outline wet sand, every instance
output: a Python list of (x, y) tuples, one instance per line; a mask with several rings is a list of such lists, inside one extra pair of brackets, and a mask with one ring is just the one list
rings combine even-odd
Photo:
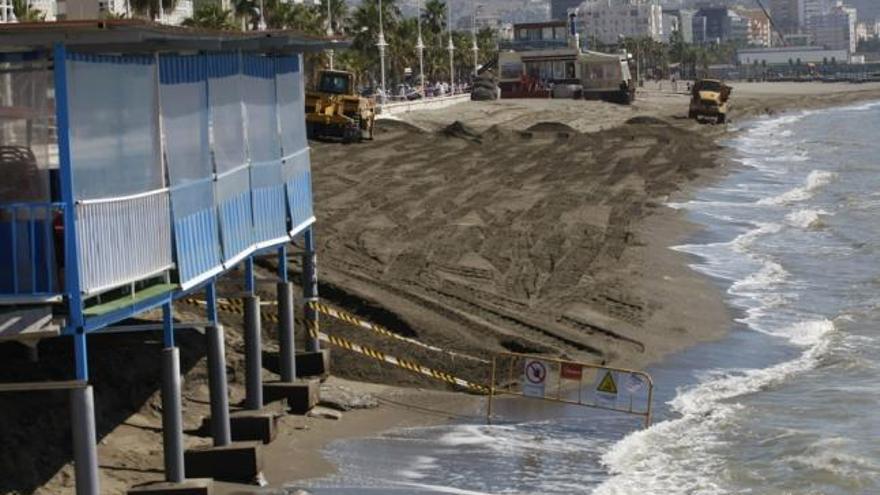
[[(639, 368), (696, 342), (721, 338), (730, 322), (720, 295), (710, 282), (687, 268), (688, 257), (668, 249), (695, 232), (681, 214), (662, 205), (728, 170), (723, 150), (717, 143), (729, 127), (697, 124), (685, 119), (688, 96), (646, 88), (631, 108), (593, 101), (530, 100), (466, 103), (443, 110), (408, 114), (403, 122), (382, 122), (376, 141), (359, 144), (313, 143), (313, 169), (322, 298), (426, 343), (474, 355), (510, 350), (560, 355)], [(438, 383), (335, 348), (333, 370), (349, 388), (379, 396), (379, 408), (345, 412), (340, 420), (285, 416), (278, 439), (264, 450), (269, 494), (286, 482), (332, 473), (334, 465), (319, 453), (329, 441), (376, 434), (393, 427), (432, 424), (461, 414), (480, 415), (481, 398), (447, 391)], [(98, 346), (114, 347), (115, 352), (95, 352), (95, 362), (103, 493), (124, 493), (127, 486), (161, 478), (161, 443), (157, 361), (142, 351), (153, 335), (99, 338)], [(48, 423), (21, 413), (0, 429), (1, 437), (19, 439), (24, 447), (0, 458), (2, 470), (43, 484), (6, 483), (0, 493), (70, 494), (73, 484), (65, 420)], [(830, 106), (880, 97), (880, 85), (734, 83), (733, 121), (796, 108)], [(488, 380), (487, 367), (444, 357), (322, 318), (323, 330), (480, 382)], [(195, 430), (208, 410), (205, 367), (199, 335), (181, 336), (186, 376), (184, 395), (186, 443), (191, 446), (211, 443)], [(225, 315), (232, 404), (243, 398), (243, 348), (239, 318)], [(222, 484), (220, 493), (257, 493), (253, 487)], [(270, 353), (274, 351), (273, 329), (264, 324), (264, 340)], [(62, 344), (40, 350), (46, 356), (70, 351)], [(61, 411), (67, 402), (61, 397), (43, 408)], [(193, 308), (179, 307), (182, 317), (199, 319)], [(240, 287), (229, 281), (222, 289), (230, 294)], [(36, 434), (51, 458), (32, 441)]]
[[(729, 164), (716, 142), (726, 136), (727, 127), (695, 124), (685, 119), (688, 96), (646, 90), (633, 108), (602, 103), (529, 100), (471, 103), (443, 110), (405, 115), (403, 122), (386, 123), (376, 142), (348, 147), (315, 142), (313, 158), (322, 276), (327, 283), (346, 287), (346, 295), (363, 305), (349, 308), (364, 315), (392, 313), (400, 331), (424, 341), (469, 353), (526, 350), (635, 367), (645, 366), (689, 345), (722, 337), (731, 323), (721, 295), (713, 284), (687, 267), (688, 257), (668, 248), (694, 235), (696, 227), (662, 203), (686, 198), (693, 189), (725, 173)], [(880, 86), (783, 84), (734, 84), (737, 99), (733, 117), (737, 120), (799, 108), (817, 108), (880, 98)], [(336, 349), (339, 373), (361, 379), (424, 384), (412, 374), (377, 366)], [(396, 410), (379, 425), (366, 410), (347, 414), (364, 429), (348, 438), (374, 435), (388, 427), (435, 424), (436, 416)], [(449, 369), (449, 364), (433, 356), (324, 320), (328, 331)], [(332, 464), (306, 461), (308, 469), (289, 470), (283, 463), (268, 466), (266, 476), (291, 481), (333, 473)], [(483, 370), (458, 368), (460, 374), (478, 379)], [(479, 411), (482, 401), (473, 398), (464, 404)], [(587, 261), (576, 256), (582, 250), (594, 254)], [(317, 448), (341, 437), (334, 436), (313, 445)], [(545, 260), (540, 249), (553, 251)], [(837, 94), (823, 94), (832, 86)], [(589, 236), (597, 228), (603, 235)]]

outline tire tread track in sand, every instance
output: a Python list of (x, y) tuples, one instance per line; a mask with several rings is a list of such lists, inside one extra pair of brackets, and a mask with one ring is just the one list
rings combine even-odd
[[(316, 199), (322, 272), (332, 280), (357, 279), (365, 298), (390, 294), (410, 302), (400, 316), (409, 321), (421, 311), (460, 326), (454, 332), (470, 332), (488, 352), (499, 347), (547, 348), (561, 354), (597, 361), (619, 354), (622, 345), (643, 353), (646, 342), (599, 323), (566, 316), (569, 304), (587, 304), (597, 312), (638, 329), (647, 322), (656, 306), (646, 304), (629, 279), (638, 274), (639, 257), (628, 254), (640, 245), (636, 231), (651, 211), (644, 206), (671, 192), (703, 168), (712, 167), (718, 147), (709, 137), (677, 128), (665, 122), (631, 124), (597, 132), (581, 133), (578, 124), (554, 122), (554, 111), (527, 112), (533, 102), (492, 109), (494, 125), (482, 131), (458, 122), (448, 128), (419, 124), (432, 132), (413, 131), (401, 125), (378, 134), (376, 140), (340, 151), (339, 145), (316, 143), (313, 161), (315, 190), (321, 192)], [(450, 330), (430, 325), (417, 331), (429, 343), (449, 334)], [(522, 131), (540, 121), (542, 130)]]

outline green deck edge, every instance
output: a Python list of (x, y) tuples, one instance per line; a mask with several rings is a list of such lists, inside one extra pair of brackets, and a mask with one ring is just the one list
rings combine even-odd
[(171, 292), (177, 288), (177, 284), (157, 284), (135, 293), (134, 296), (128, 295), (100, 304), (90, 307), (84, 310), (84, 315), (88, 317), (92, 317), (104, 315), (124, 308), (142, 301)]

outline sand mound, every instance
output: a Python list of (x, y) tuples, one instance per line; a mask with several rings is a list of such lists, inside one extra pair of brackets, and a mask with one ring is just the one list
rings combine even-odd
[(669, 126), (669, 123), (661, 119), (655, 117), (647, 116), (636, 116), (626, 121), (626, 124), (631, 125), (656, 125)]
[(470, 127), (459, 121), (455, 121), (441, 130), (442, 134), (448, 137), (458, 138), (472, 141), (477, 143), (481, 142), (481, 138), (480, 134)]
[[(334, 283), (382, 306), (419, 329), (419, 338), (478, 353), (500, 349), (536, 349), (601, 361), (650, 352), (655, 340), (670, 335), (641, 331), (662, 304), (640, 289), (634, 274), (646, 271), (638, 255), (629, 253), (643, 245), (641, 221), (657, 201), (697, 175), (701, 168), (713, 166), (716, 147), (710, 137), (666, 125), (624, 126), (588, 134), (580, 133), (559, 121), (538, 121), (526, 131), (517, 131), (509, 124), (473, 129), (468, 121), (455, 121), (432, 133), (392, 135), (383, 140), (364, 144), (356, 155), (326, 145), (313, 153), (315, 190), (323, 191), (315, 210), (331, 228), (321, 233), (324, 284)], [(382, 374), (370, 363), (354, 360), (343, 368), (357, 378)], [(465, 369), (456, 361), (455, 371), (484, 379), (485, 369)], [(441, 369), (448, 364), (426, 355), (427, 364)]]
[(404, 132), (422, 133), (426, 131), (408, 122), (391, 118), (392, 119), (379, 119), (375, 121), (375, 130), (380, 133), (395, 132), (405, 131)]
[(579, 132), (568, 125), (558, 122), (550, 122), (546, 121), (544, 122), (540, 122), (527, 128), (526, 131), (533, 132), (546, 132), (564, 134), (573, 135)]

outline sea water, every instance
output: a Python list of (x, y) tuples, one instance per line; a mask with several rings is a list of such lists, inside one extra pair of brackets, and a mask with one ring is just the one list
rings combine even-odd
[(339, 475), (299, 484), (316, 493), (582, 494), (880, 494), (880, 103), (759, 119), (745, 126), (727, 143), (740, 167), (721, 182), (698, 193), (692, 201), (674, 205), (706, 228), (695, 239), (674, 249), (693, 255), (693, 267), (713, 278), (725, 292), (735, 320), (728, 336), (719, 342), (697, 345), (650, 369), (657, 387), (655, 425), (639, 431), (638, 422), (622, 415), (602, 414), (549, 404), (502, 406), (500, 424), (486, 425), (476, 420), (427, 428), (401, 429), (373, 438), (331, 444), (328, 455), (340, 464)]

